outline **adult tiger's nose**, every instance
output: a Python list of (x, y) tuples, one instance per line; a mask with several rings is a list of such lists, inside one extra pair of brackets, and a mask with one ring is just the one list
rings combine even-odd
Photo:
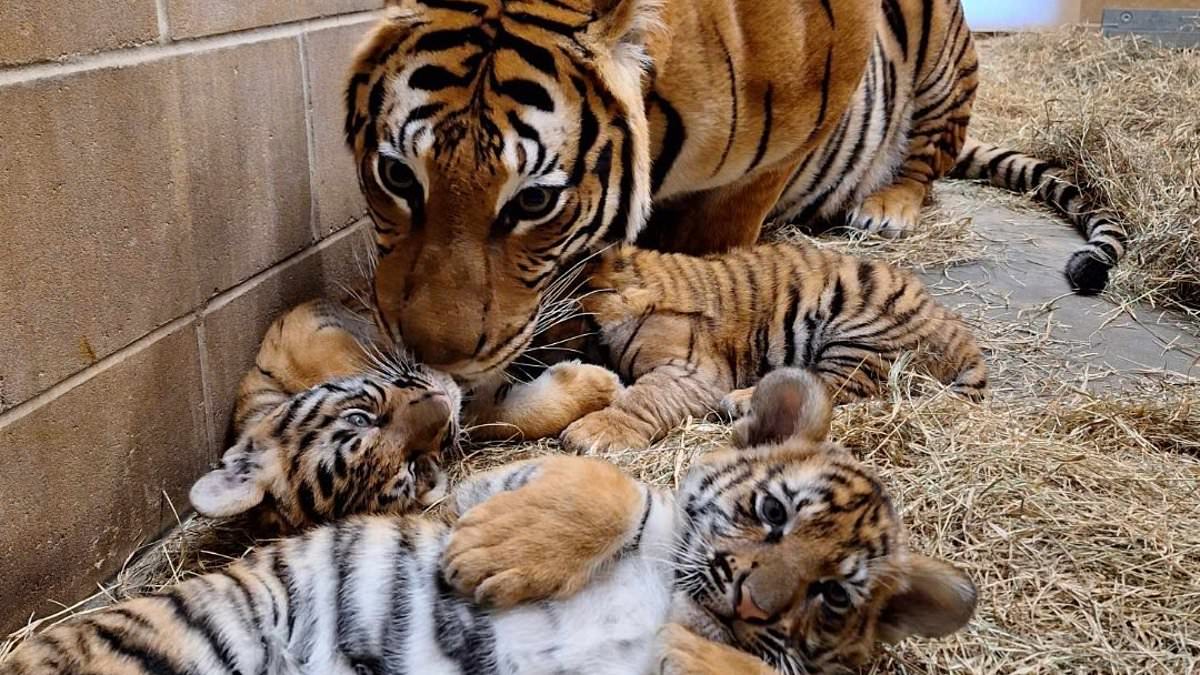
[(418, 301), (405, 307), (397, 323), (399, 341), (421, 362), (435, 368), (443, 368), (449, 365), (473, 359), (481, 342), (480, 322), (474, 321), (451, 309), (428, 306)]

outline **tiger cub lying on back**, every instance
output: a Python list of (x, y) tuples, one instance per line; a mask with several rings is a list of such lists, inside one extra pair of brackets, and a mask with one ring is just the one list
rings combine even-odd
[(464, 402), (459, 389), (450, 377), (414, 363), (397, 351), (378, 348), (373, 324), (337, 302), (318, 300), (299, 305), (278, 318), (266, 332), (253, 367), (241, 380), (234, 415), (235, 442), (225, 454), (221, 466), (201, 478), (191, 489), (191, 503), (203, 516), (226, 517), (257, 509), (266, 523), (288, 531), (360, 513), (407, 513), (430, 505), (444, 496), (446, 482), (441, 453), (457, 439), (460, 408), (466, 408), (467, 419), (481, 423), (475, 438), (509, 436), (517, 426), (538, 435), (555, 435), (574, 420), (609, 403), (618, 385), (614, 374), (602, 368), (573, 362), (561, 362), (532, 382)]
[(987, 394), (987, 371), (980, 349), (957, 315), (938, 304), (913, 273), (886, 264), (797, 244), (766, 244), (707, 257), (666, 254), (622, 245), (602, 253), (583, 274), (591, 275), (576, 297), (589, 326), (582, 320), (547, 337), (555, 343), (564, 343), (563, 333), (591, 333), (591, 345), (565, 343), (576, 349), (586, 349), (632, 384), (617, 394), (609, 408), (585, 416), (566, 429), (561, 438), (568, 449), (590, 451), (644, 447), (690, 416), (702, 417), (722, 404), (735, 416), (743, 410), (755, 382), (776, 367), (798, 366), (815, 373), (839, 402), (878, 394), (900, 354), (915, 351), (917, 362), (954, 391), (976, 401)]
[(253, 368), (241, 379), (233, 419), (234, 444), (224, 453), (221, 465), (200, 478), (191, 488), (190, 499), (199, 514), (221, 518), (256, 510), (265, 524), (290, 532), (357, 513), (409, 511), (430, 505), (445, 495), (446, 480), (440, 464), (440, 451), (455, 441), (462, 395), (451, 378), (401, 358), (381, 355), (368, 362), (361, 340), (370, 327), (335, 302), (315, 301), (298, 306), (278, 318), (265, 334)]
[[(911, 635), (944, 635), (960, 629), (974, 612), (975, 586), (955, 567), (908, 551), (900, 520), (878, 479), (842, 448), (828, 441), (830, 402), (809, 374), (783, 370), (765, 380), (738, 438), (759, 440), (755, 446), (721, 450), (700, 458), (675, 494), (637, 483), (606, 462), (559, 456), (506, 466), (471, 480), (458, 489), (454, 506), (463, 516), (454, 532), (441, 522), (417, 517), (363, 517), (325, 526), (257, 550), (244, 562), (48, 630), (17, 649), (0, 673), (279, 673), (325, 675), (425, 673), (613, 673), (813, 673), (870, 657), (878, 640), (895, 641)], [(490, 610), (455, 592), (452, 584), (494, 602)]]

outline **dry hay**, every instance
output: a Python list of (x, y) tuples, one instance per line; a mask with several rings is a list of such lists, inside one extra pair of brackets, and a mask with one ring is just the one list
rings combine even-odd
[(1200, 50), (1174, 50), (1156, 47), (1134, 39), (1105, 39), (1085, 29), (1065, 29), (1045, 34), (1023, 34), (983, 39), (979, 41), (982, 79), (970, 133), (977, 138), (1023, 150), (1070, 168), (1077, 182), (1098, 192), (1118, 213), (1131, 232), (1130, 253), (1114, 278), (1114, 292), (1125, 298), (1141, 298), (1151, 303), (1200, 309), (1200, 116), (1195, 108), (1200, 89)]
[[(1063, 356), (1071, 346), (1058, 340), (1052, 315), (1029, 314), (1008, 322), (986, 319), (989, 295), (980, 292), (980, 307), (964, 313), (989, 355), (994, 400), (980, 407), (943, 395), (910, 397), (913, 376), (896, 377), (890, 399), (841, 407), (835, 417), (835, 434), (880, 473), (901, 507), (915, 548), (950, 559), (970, 571), (982, 590), (979, 612), (967, 631), (941, 641), (911, 641), (888, 651), (868, 673), (1116, 672), (1177, 674), (1200, 671), (1200, 383), (1146, 378), (1132, 391), (1095, 396), (1083, 392), (1092, 372)], [(1171, 53), (1069, 33), (989, 39), (981, 45), (986, 70), (975, 133), (1059, 160), (1078, 161), (1126, 214), (1135, 233), (1134, 252), (1117, 277), (1117, 295), (1197, 305), (1195, 164), (1196, 144), (1168, 132), (1187, 126), (1176, 114), (1198, 70), (1195, 54)], [(31, 630), (221, 565), (246, 550), (253, 540), (241, 526), (188, 518), (174, 535), (146, 549), (98, 596), (27, 627)], [(826, 238), (816, 244), (930, 270), (989, 258), (991, 242), (974, 230), (962, 199), (944, 199), (914, 235), (898, 241)], [(728, 428), (714, 421), (693, 420), (648, 451), (621, 453), (610, 458), (644, 480), (670, 486), (697, 456), (724, 441)], [(457, 472), (471, 472), (511, 460), (558, 451), (555, 442), (472, 447)], [(950, 184), (939, 187), (938, 194), (1015, 205), (1023, 203), (994, 191)], [(0, 647), (0, 657), (27, 634), (27, 629)], [(793, 229), (774, 230), (778, 238), (800, 237)], [(1081, 82), (1096, 88), (1084, 97), (1077, 93)]]

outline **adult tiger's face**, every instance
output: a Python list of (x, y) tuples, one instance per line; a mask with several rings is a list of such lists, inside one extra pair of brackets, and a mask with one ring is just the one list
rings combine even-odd
[(899, 518), (878, 479), (841, 447), (827, 441), (830, 413), (828, 398), (818, 380), (798, 371), (782, 371), (767, 377), (755, 393), (755, 415), (740, 424), (734, 438), (742, 447), (710, 454), (690, 471), (679, 491), (686, 522), (678, 556), (678, 582), (690, 602), (685, 612), (694, 629), (753, 653), (784, 673), (820, 673), (846, 663), (859, 664), (872, 654), (877, 640), (894, 642), (910, 635), (941, 636), (962, 628), (973, 613), (977, 594), (970, 580), (950, 564), (908, 552)]
[(383, 376), (373, 374), (337, 379), (296, 394), (244, 430), (235, 445), (224, 454), (222, 465), (201, 478), (191, 489), (191, 502), (200, 513), (210, 516), (232, 516), (267, 503), (291, 529), (305, 527), (360, 513), (403, 513), (433, 503), (445, 493), (446, 481), (440, 466), (442, 450), (455, 439), (461, 394), (449, 377), (419, 368), (406, 368)]
[(374, 296), (380, 326), (424, 362), (468, 382), (495, 373), (512, 362), (531, 341), (547, 300), (547, 289), (570, 262), (608, 242), (634, 236), (649, 205), (647, 132), (640, 87), (645, 0), (583, 0), (575, 3), (505, 2), (498, 0), (398, 0), (360, 49), (348, 85), (347, 137), (355, 153), (360, 182), (373, 217), (380, 260), (376, 270)]

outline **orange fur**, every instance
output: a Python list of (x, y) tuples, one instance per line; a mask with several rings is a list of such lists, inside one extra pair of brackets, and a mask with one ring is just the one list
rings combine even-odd
[(372, 216), (381, 257), (374, 295), (382, 327), (429, 363), (471, 383), (497, 375), (525, 353), (552, 299), (551, 285), (571, 264), (615, 241), (635, 241), (656, 249), (704, 255), (756, 243), (764, 220), (791, 221), (806, 226), (841, 225), (895, 236), (914, 226), (934, 180), (952, 173), (1035, 194), (1069, 216), (1090, 241), (1067, 265), (1072, 285), (1082, 292), (1097, 292), (1124, 251), (1124, 231), (1048, 164), (967, 139), (967, 131), (978, 79), (976, 54), (959, 0), (560, 0), (431, 2), (391, 0), (387, 16), (361, 46), (348, 80), (346, 129)]
[[(469, 591), (478, 602), (509, 608), (526, 600), (568, 596), (583, 586), (595, 571), (595, 563), (612, 558), (625, 542), (624, 534), (634, 528), (642, 501), (636, 483), (614, 466), (598, 460), (556, 457), (537, 461), (538, 478), (518, 491), (498, 494), (466, 511), (454, 526), (456, 532), (443, 557), (446, 578), (457, 587)], [(493, 475), (507, 475), (521, 467), (508, 464)], [(470, 480), (488, 482), (492, 477), (486, 474)], [(541, 552), (529, 557), (528, 551)]]
[(704, 258), (618, 247), (600, 256), (580, 300), (581, 311), (594, 325), (605, 363), (632, 384), (617, 394), (611, 406), (580, 419), (562, 433), (567, 448), (584, 451), (644, 447), (688, 417), (703, 417), (725, 400), (727, 412), (740, 415), (757, 380), (774, 368), (799, 365), (816, 373), (839, 402), (878, 395), (888, 381), (893, 363), (905, 352), (915, 353), (918, 363), (954, 391), (981, 400), (987, 392), (987, 369), (975, 340), (957, 316), (936, 302), (913, 274), (892, 266), (801, 245), (771, 244)]
[[(673, 673), (775, 672), (824, 672), (843, 664), (860, 664), (875, 653), (877, 641), (894, 642), (914, 634), (940, 636), (958, 630), (970, 619), (976, 603), (975, 587), (965, 575), (947, 564), (908, 551), (901, 522), (878, 478), (842, 447), (828, 440), (831, 402), (820, 382), (808, 372), (785, 368), (766, 377), (736, 445), (700, 456), (675, 492), (679, 545), (674, 555), (677, 593), (670, 625), (663, 630), (663, 668)], [(636, 525), (643, 503), (632, 479), (592, 459), (559, 457), (504, 468), (478, 479), (483, 483), (522, 482), (514, 491), (486, 500), (466, 499), (443, 561), (448, 580), (461, 591), (503, 606), (562, 595), (585, 584), (640, 528)], [(768, 500), (784, 511), (782, 520), (771, 519)]]

